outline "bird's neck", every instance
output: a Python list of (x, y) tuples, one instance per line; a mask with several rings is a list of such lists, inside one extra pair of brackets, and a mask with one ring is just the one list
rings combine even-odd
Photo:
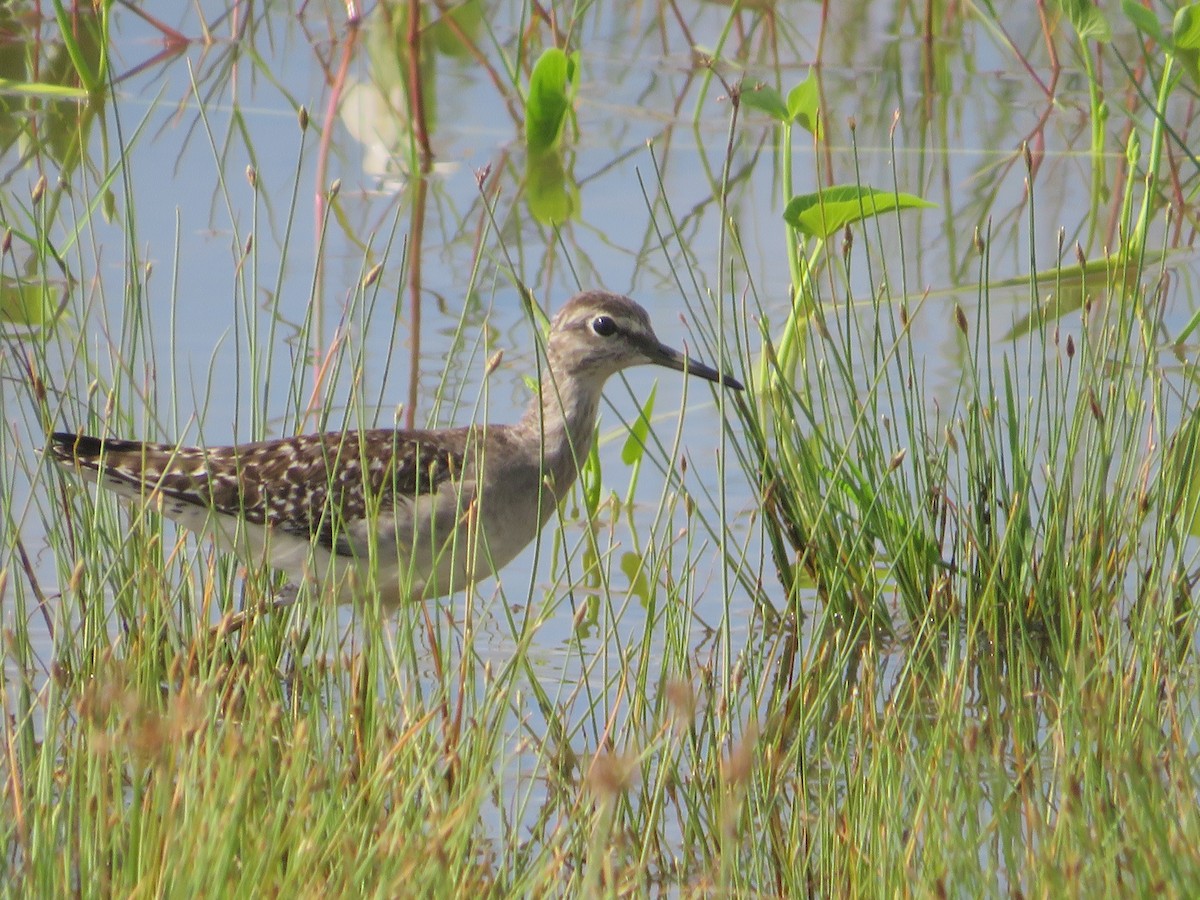
[(552, 478), (555, 490), (561, 496), (573, 482), (590, 451), (594, 434), (603, 381), (560, 377), (556, 379), (551, 371), (547, 371), (539, 386), (538, 393), (531, 400), (523, 416), (520, 429), (539, 448), (546, 474)]

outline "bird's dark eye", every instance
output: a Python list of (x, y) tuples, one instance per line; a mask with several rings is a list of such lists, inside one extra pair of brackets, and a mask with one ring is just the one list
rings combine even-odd
[(600, 315), (593, 319), (591, 326), (593, 331), (598, 335), (603, 337), (607, 337), (615, 334), (617, 330), (617, 326), (614, 320), (610, 316)]

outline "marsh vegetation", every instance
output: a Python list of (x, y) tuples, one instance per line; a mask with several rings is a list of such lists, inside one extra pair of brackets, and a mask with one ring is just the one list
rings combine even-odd
[[(1156, 4), (647, 3), (379, 2), (357, 18), (351, 4), (202, 1), (168, 13), (119, 2), (17, 2), (0, 8), (0, 422), (1, 880), (12, 895), (776, 895), (1188, 895), (1200, 877), (1197, 612), (1200, 516), (1196, 404), (1199, 13)], [(39, 449), (51, 430), (216, 444), (339, 427), (509, 421), (525, 402), (546, 313), (587, 286), (629, 294), (649, 308), (663, 340), (734, 372), (749, 388), (742, 401), (638, 369), (609, 385), (598, 445), (578, 487), (534, 548), (472, 591), (402, 610), (309, 604), (258, 616), (280, 584), (272, 571), (250, 571), (159, 516), (64, 480)]]

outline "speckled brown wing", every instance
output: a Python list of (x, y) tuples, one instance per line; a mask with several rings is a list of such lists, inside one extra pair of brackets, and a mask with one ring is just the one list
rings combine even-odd
[(464, 437), (458, 429), (437, 433), (379, 429), (361, 432), (332, 432), (208, 449), (57, 433), (52, 435), (49, 452), (60, 463), (94, 473), (105, 486), (131, 497), (157, 491), (167, 502), (163, 512), (180, 517), (189, 505), (314, 540), (336, 554), (353, 557), (359, 552), (350, 539), (353, 524), (367, 518), (372, 511), (411, 505), (417, 497), (431, 493), (462, 470)]

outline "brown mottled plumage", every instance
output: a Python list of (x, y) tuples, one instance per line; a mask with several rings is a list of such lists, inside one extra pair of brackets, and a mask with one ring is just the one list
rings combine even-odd
[(365, 431), (329, 432), (209, 449), (59, 433), (52, 434), (50, 452), (59, 463), (95, 469), (99, 466), (105, 486), (127, 495), (131, 488), (139, 495), (150, 489), (162, 498), (167, 516), (181, 516), (190, 505), (305, 538), (343, 555), (353, 555), (353, 549), (339, 541), (339, 528), (367, 516), (371, 505), (431, 492), (463, 466), (463, 452), (437, 443), (439, 432), (377, 429)]
[(190, 528), (213, 532), (220, 544), (251, 564), (265, 563), (285, 571), (294, 579), (330, 582), (339, 600), (351, 600), (370, 584), (385, 603), (441, 596), (496, 573), (537, 535), (573, 482), (591, 444), (602, 386), (609, 376), (631, 365), (658, 364), (741, 390), (736, 381), (659, 343), (645, 311), (629, 298), (593, 290), (573, 297), (552, 321), (547, 344), (547, 368), (539, 392), (517, 424), (430, 430), (383, 429), (323, 433), (210, 449), (53, 433), (48, 451), (58, 463), (129, 498), (161, 503), (161, 513)]

